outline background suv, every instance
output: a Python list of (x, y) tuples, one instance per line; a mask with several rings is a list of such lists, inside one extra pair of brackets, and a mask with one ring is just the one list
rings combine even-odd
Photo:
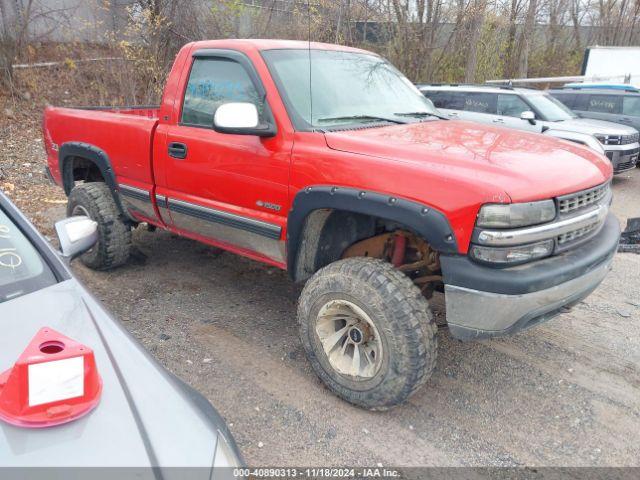
[(615, 174), (635, 167), (640, 148), (638, 131), (631, 127), (599, 120), (580, 118), (568, 108), (546, 92), (524, 88), (463, 85), (418, 85), (420, 91), (433, 102), (436, 107), (451, 118), (473, 121), (549, 135), (584, 144), (605, 153), (613, 165)]
[(609, 89), (593, 87), (589, 88), (566, 88), (549, 90), (548, 93), (567, 106), (581, 117), (604, 120), (634, 127), (640, 129), (640, 90), (630, 91)]

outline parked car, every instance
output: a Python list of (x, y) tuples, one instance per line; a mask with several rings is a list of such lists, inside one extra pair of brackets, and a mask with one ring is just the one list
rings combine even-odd
[[(7, 378), (0, 377), (0, 470), (10, 478), (53, 478), (55, 469), (68, 468), (72, 478), (93, 478), (101, 472), (86, 467), (128, 467), (117, 472), (118, 478), (158, 478), (153, 473), (159, 471), (163, 478), (181, 478), (188, 468), (189, 478), (229, 478), (231, 467), (243, 466), (242, 458), (224, 421), (207, 400), (157, 363), (77, 280), (60, 256), (0, 191), (0, 323), (2, 327), (0, 358), (0, 371), (11, 368), (38, 331), (46, 326), (91, 348), (102, 384), (101, 400), (87, 416), (60, 425), (44, 428), (47, 424), (31, 424), (7, 417), (4, 412), (11, 399), (3, 397), (3, 388), (8, 388)], [(99, 250), (105, 243), (94, 246), (98, 225), (85, 217), (72, 217), (57, 224), (63, 255), (67, 260), (89, 249)], [(52, 420), (56, 420), (55, 409), (64, 414), (65, 401), (51, 398), (45, 402)], [(36, 404), (31, 389), (35, 381), (29, 378), (29, 406)], [(44, 353), (53, 353), (66, 347), (61, 344), (57, 350), (40, 349)], [(40, 398), (49, 396), (49, 392), (40, 392)], [(227, 467), (217, 471), (213, 467)]]
[[(640, 129), (640, 91), (606, 89), (601, 87), (597, 88), (570, 88), (552, 89), (547, 92), (581, 117), (608, 121)], [(607, 140), (613, 144), (619, 140), (615, 137)]]
[(544, 92), (532, 89), (507, 87), (462, 85), (422, 85), (418, 87), (424, 95), (431, 99), (437, 108), (451, 117), (549, 135), (584, 144), (599, 151), (603, 150), (613, 165), (614, 173), (620, 173), (635, 167), (640, 150), (639, 133), (634, 128), (603, 121), (580, 118), (552, 96)]
[(445, 294), (449, 331), (454, 338), (469, 340), (513, 333), (546, 320), (588, 295), (605, 277), (617, 247), (620, 225), (610, 213), (612, 166), (603, 155), (583, 146), (540, 135), (443, 118), (418, 89), (384, 59), (367, 51), (334, 45), (279, 40), (219, 40), (190, 43), (179, 51), (168, 79), (161, 106), (154, 110), (133, 107), (89, 109), (49, 107), (44, 111), (44, 135), (50, 173), (68, 196), (68, 214), (86, 213), (99, 224), (99, 247), (81, 258), (90, 268), (105, 269), (126, 263), (131, 245), (131, 228), (146, 223), (287, 270), (294, 281), (306, 283), (298, 303), (300, 338), (313, 369), (334, 392), (356, 405), (381, 410), (402, 402), (428, 380), (436, 362), (436, 327), (428, 302), (436, 290)]

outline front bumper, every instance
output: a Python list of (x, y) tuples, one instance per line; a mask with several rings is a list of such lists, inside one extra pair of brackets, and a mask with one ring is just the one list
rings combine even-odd
[(531, 327), (554, 317), (564, 309), (578, 303), (596, 289), (609, 271), (618, 243), (620, 228), (618, 221), (610, 213), (599, 233), (587, 242), (567, 252), (528, 264), (502, 269), (482, 266), (463, 256), (440, 256), (445, 285), (446, 315), (450, 332), (453, 337), (463, 340), (481, 339), (510, 334)]
[(617, 146), (604, 145), (605, 153), (611, 162), (613, 167), (614, 173), (621, 173), (633, 169), (637, 164), (640, 151), (640, 145), (637, 143), (629, 145)]

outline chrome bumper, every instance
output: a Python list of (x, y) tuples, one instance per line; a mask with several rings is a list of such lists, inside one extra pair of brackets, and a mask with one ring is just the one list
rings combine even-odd
[(563, 308), (577, 303), (590, 294), (602, 281), (611, 268), (612, 257), (605, 262), (582, 276), (550, 288), (529, 293), (514, 295), (492, 293), (457, 286), (445, 285), (446, 311), (447, 322), (452, 336), (464, 340), (480, 339), (509, 334), (519, 330), (525, 329), (550, 319), (560, 313)]

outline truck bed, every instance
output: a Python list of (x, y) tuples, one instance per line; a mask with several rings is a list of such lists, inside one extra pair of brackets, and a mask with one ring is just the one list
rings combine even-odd
[(152, 159), (153, 135), (158, 122), (159, 110), (157, 106), (116, 106), (112, 107), (79, 107), (75, 108), (57, 107), (47, 107), (44, 112), (43, 125), (44, 137), (50, 171), (56, 182), (61, 183), (58, 153), (59, 148), (67, 142), (78, 142), (90, 144), (104, 151), (108, 156), (114, 171), (121, 177), (134, 184), (153, 184), (151, 163)]

